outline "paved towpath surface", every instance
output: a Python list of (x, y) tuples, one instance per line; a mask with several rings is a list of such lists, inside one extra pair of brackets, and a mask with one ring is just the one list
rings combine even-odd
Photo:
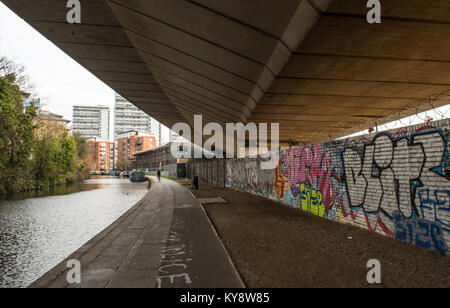
[[(200, 189), (192, 192), (199, 198), (215, 198), (220, 197), (228, 202), (224, 204), (205, 204), (204, 206), (248, 288), (305, 288), (318, 287), (322, 288), (345, 287), (350, 288), (373, 287), (410, 287), (421, 288), (428, 287), (450, 288), (450, 258), (422, 248), (409, 245), (355, 226), (332, 221), (304, 212), (257, 195), (226, 188), (212, 187), (200, 180)], [(381, 262), (381, 284), (368, 284), (367, 279), (367, 262), (373, 258)]]
[[(148, 194), (126, 214), (41, 278), (31, 285), (31, 287), (68, 288), (66, 287), (107, 288), (133, 287), (140, 288), (239, 288), (244, 286), (227, 253), (200, 204), (184, 186), (162, 178), (161, 183), (154, 183)], [(67, 267), (67, 262), (72, 259), (79, 260), (81, 264), (81, 284), (71, 284), (67, 283), (67, 275), (71, 269)]]

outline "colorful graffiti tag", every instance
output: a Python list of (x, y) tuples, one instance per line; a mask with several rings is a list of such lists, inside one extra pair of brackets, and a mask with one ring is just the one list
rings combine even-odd
[(261, 170), (259, 159), (244, 159), (226, 160), (226, 186), (236, 189), (264, 195), (302, 210), (325, 218), (359, 225), (370, 230), (404, 242), (442, 253), (447, 255), (450, 242), (450, 187), (449, 166), (448, 127), (428, 127), (409, 132), (409, 127), (389, 133), (380, 133), (371, 138), (363, 137), (287, 149), (280, 152), (280, 164), (274, 171)]
[[(367, 220), (367, 227), (371, 230), (376, 230), (379, 225), (387, 235), (397, 237), (396, 227), (400, 226), (398, 217), (411, 220), (420, 219), (420, 228), (426, 223), (434, 223), (432, 230), (439, 228), (439, 234), (449, 231), (450, 223), (450, 184), (443, 167), (445, 156), (448, 151), (446, 138), (441, 131), (437, 130), (427, 131), (399, 138), (393, 138), (386, 134), (380, 134), (374, 137), (373, 141), (364, 145), (362, 153), (353, 148), (345, 148), (342, 153), (346, 190), (349, 208), (353, 210), (362, 210)], [(446, 250), (444, 241), (433, 241), (434, 245), (430, 248), (441, 252)], [(409, 240), (410, 243), (417, 245), (423, 241)], [(406, 241), (407, 237), (400, 236), (400, 238)], [(408, 229), (417, 229), (415, 226)]]
[(280, 167), (282, 163), (280, 162), (276, 168), (275, 171), (275, 180), (274, 187), (276, 194), (277, 198), (281, 201), (284, 200), (285, 194), (286, 181), (285, 177), (281, 174), (281, 169)]
[(394, 238), (400, 241), (418, 246), (430, 250), (435, 250), (442, 254), (446, 254), (446, 245), (443, 233), (441, 227), (437, 224), (419, 219), (405, 219), (402, 214), (398, 213), (395, 217), (395, 227)]
[[(333, 161), (333, 149), (326, 144), (321, 145), (317, 144), (312, 146), (292, 148), (281, 152), (281, 172), (289, 184), (288, 198), (293, 206), (300, 207), (308, 211), (323, 217), (329, 213), (335, 218), (336, 211), (341, 211), (342, 202), (340, 190), (342, 185), (340, 185), (341, 169), (337, 160)], [(305, 199), (305, 191), (314, 192), (314, 195), (320, 196), (320, 201), (323, 205), (323, 209), (319, 211), (313, 210), (311, 206), (304, 207)]]

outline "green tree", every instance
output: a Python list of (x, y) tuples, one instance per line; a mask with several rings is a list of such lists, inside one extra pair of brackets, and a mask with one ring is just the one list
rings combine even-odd
[(75, 141), (76, 145), (75, 166), (75, 172), (76, 172), (74, 181), (75, 180), (82, 180), (88, 177), (90, 173), (90, 171), (88, 165), (88, 148), (86, 139), (82, 138), (79, 134), (74, 134), (73, 137)]
[(57, 161), (59, 168), (59, 173), (63, 176), (75, 171), (75, 167), (76, 147), (76, 143), (74, 137), (67, 134), (64, 134), (58, 138), (57, 142), (58, 146)]
[(36, 182), (37, 187), (42, 187), (64, 183), (70, 181), (76, 181), (83, 178), (78, 176), (76, 167), (80, 164), (77, 161), (77, 146), (76, 139), (68, 134), (65, 133), (58, 136), (51, 134), (43, 135), (36, 139), (33, 151), (33, 161), (32, 159), (33, 170), (32, 175)]
[(21, 89), (27, 89), (27, 79), (23, 74), (24, 68), (0, 56), (0, 192), (12, 193), (32, 189), (37, 189), (70, 181), (84, 180), (89, 174), (87, 159), (87, 145), (85, 140), (77, 135), (71, 136), (66, 129), (59, 132), (41, 130), (37, 133), (37, 119), (36, 110), (33, 105), (24, 112)]
[(18, 78), (15, 73), (9, 73), (4, 75), (0, 75), (0, 171), (0, 190), (6, 191), (9, 194), (20, 189), (20, 187), (28, 187), (31, 180), (28, 175), (30, 157), (33, 144), (35, 125), (32, 123), (36, 116), (36, 111), (32, 106), (24, 114), (22, 104), (20, 104), (21, 98), (21, 92), (19, 87), (16, 83)]
[(35, 184), (36, 188), (40, 188), (51, 185), (56, 181), (58, 175), (56, 169), (57, 171), (57, 166), (54, 158), (57, 156), (57, 147), (55, 143), (55, 138), (50, 135), (45, 135), (35, 141), (33, 149), (32, 164), (33, 168), (31, 174), (32, 178), (35, 180)]

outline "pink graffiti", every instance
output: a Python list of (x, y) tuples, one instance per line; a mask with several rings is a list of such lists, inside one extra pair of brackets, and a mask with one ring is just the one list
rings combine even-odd
[[(300, 187), (301, 183), (308, 183), (309, 186), (321, 191), (323, 196), (324, 203), (327, 211), (335, 205), (335, 200), (342, 200), (338, 197), (338, 193), (335, 188), (332, 181), (332, 177), (340, 178), (337, 171), (332, 166), (331, 156), (328, 150), (323, 151), (320, 144), (303, 147), (296, 147), (282, 153), (282, 173), (288, 180), (290, 182), (291, 188)], [(297, 189), (292, 189), (293, 192), (300, 191)]]

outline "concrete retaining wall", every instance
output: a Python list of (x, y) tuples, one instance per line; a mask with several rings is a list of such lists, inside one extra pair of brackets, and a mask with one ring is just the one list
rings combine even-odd
[(216, 187), (225, 187), (225, 160), (221, 159), (215, 159), (213, 160), (195, 160), (189, 164), (188, 168), (192, 174), (198, 176), (210, 185)]
[(450, 119), (423, 125), (418, 125), (378, 134), (282, 150), (279, 167), (274, 170), (260, 170), (260, 159), (237, 159), (225, 160), (225, 168), (221, 169), (223, 160), (195, 162), (197, 172), (210, 183), (217, 186), (222, 184), (218, 170), (225, 170), (225, 186), (235, 189), (261, 195), (324, 218), (356, 225), (398, 240), (448, 255), (450, 244), (450, 163), (448, 138), (450, 134)]

